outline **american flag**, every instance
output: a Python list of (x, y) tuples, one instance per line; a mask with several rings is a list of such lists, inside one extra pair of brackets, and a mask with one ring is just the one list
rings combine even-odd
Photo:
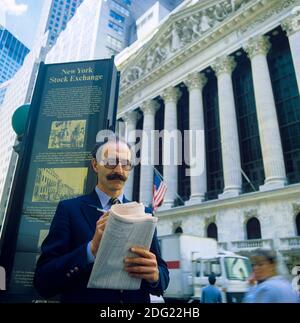
[(155, 211), (163, 202), (164, 197), (167, 190), (167, 186), (157, 173), (154, 170), (153, 192), (152, 206), (154, 212)]

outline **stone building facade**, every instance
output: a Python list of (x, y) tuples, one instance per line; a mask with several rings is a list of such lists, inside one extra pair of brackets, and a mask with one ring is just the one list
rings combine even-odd
[[(124, 134), (136, 129), (142, 129), (149, 133), (153, 130), (202, 130), (204, 134), (205, 148), (203, 152), (204, 170), (199, 176), (186, 177), (186, 165), (163, 165), (160, 158), (156, 167), (162, 174), (168, 188), (164, 203), (157, 213), (159, 235), (181, 232), (217, 238), (220, 247), (242, 253), (260, 247), (275, 248), (291, 268), (300, 262), (300, 68), (300, 0), (238, 0), (194, 1), (186, 1), (165, 19), (149, 40), (142, 44), (134, 44), (116, 57), (117, 66), (121, 71), (121, 77), (118, 119), (125, 122)], [(153, 166), (142, 165), (135, 168), (126, 186), (127, 196), (149, 204), (152, 198)], [(172, 158), (176, 159), (181, 152), (179, 148), (173, 152)], [(160, 153), (166, 143), (164, 138), (161, 143)], [(142, 139), (141, 156), (146, 146)]]

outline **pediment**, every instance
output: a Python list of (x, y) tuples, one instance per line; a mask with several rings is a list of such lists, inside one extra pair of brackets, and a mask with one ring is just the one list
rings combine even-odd
[(181, 52), (192, 46), (201, 38), (211, 30), (215, 28), (228, 18), (232, 16), (250, 2), (257, 2), (254, 0), (220, 0), (218, 1), (192, 1), (180, 10), (170, 15), (166, 21), (160, 26), (159, 33), (154, 34), (152, 38), (128, 60), (126, 61), (124, 65), (120, 64), (121, 72), (121, 82), (120, 86), (122, 90), (131, 86), (152, 74), (165, 63), (171, 60)]

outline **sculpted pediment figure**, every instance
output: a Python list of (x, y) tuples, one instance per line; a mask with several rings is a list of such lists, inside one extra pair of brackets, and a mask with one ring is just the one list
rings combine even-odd
[[(197, 41), (205, 33), (217, 24), (219, 24), (251, 0), (224, 0), (222, 1), (212, 1), (210, 6), (202, 7), (200, 2), (196, 2), (190, 6), (185, 7), (174, 15), (170, 15), (169, 19), (161, 27), (161, 33), (157, 34), (141, 49), (139, 54), (132, 60), (133, 66), (128, 66), (122, 71), (121, 84), (121, 88), (127, 85), (135, 82), (147, 75), (154, 69), (163, 63), (185, 47)], [(195, 6), (195, 11), (190, 10)]]

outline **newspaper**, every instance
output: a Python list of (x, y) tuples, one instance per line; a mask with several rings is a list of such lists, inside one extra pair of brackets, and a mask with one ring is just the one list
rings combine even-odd
[(141, 283), (141, 279), (130, 277), (128, 273), (124, 270), (124, 257), (136, 257), (136, 254), (129, 251), (132, 246), (137, 245), (145, 247), (149, 250), (153, 237), (157, 221), (157, 219), (150, 214), (145, 213), (143, 203), (134, 202), (122, 204), (116, 204), (111, 207), (106, 225), (96, 257), (87, 287), (90, 288), (113, 289), (118, 289), (135, 290), (140, 288)]

